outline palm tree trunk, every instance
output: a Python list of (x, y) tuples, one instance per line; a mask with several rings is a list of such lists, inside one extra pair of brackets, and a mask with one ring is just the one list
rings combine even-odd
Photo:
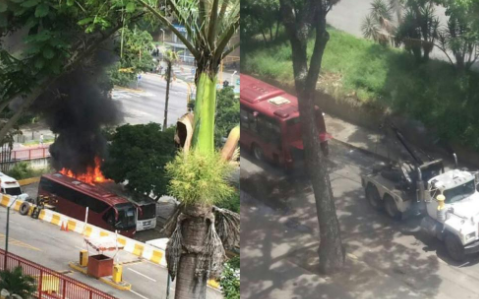
[(185, 208), (183, 212), (188, 217), (182, 222), (181, 233), (182, 231), (183, 248), (184, 252), (180, 258), (177, 276), (175, 299), (206, 299), (206, 294), (208, 276), (204, 275), (196, 277), (195, 273), (199, 263), (204, 261), (208, 256), (205, 251), (205, 242), (207, 235), (210, 219), (212, 212), (212, 207), (194, 204)]
[[(192, 147), (204, 154), (212, 154), (214, 151), (214, 127), (215, 119), (216, 97), (216, 93), (217, 73), (209, 74), (204, 71), (199, 74), (198, 79), (195, 103), (194, 133), (193, 136)], [(202, 68), (198, 67), (198, 71)]]
[(165, 99), (164, 119), (163, 124), (163, 131), (165, 131), (167, 127), (167, 120), (168, 108), (169, 96), (169, 92), (171, 77), (172, 62), (167, 62), (167, 83)]

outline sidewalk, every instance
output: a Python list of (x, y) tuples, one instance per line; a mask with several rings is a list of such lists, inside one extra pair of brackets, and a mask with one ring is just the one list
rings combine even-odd
[[(390, 134), (386, 135), (378, 129), (377, 131), (373, 131), (347, 122), (335, 117), (326, 114), (325, 119), (328, 132), (332, 135), (333, 140), (376, 157), (382, 160), (389, 161), (407, 161), (412, 162), (412, 159), (410, 155), (394, 135)], [(451, 157), (439, 156), (434, 153), (433, 158), (442, 158), (446, 167), (455, 167)], [(415, 144), (410, 144), (415, 152), (419, 149), (413, 145)], [(407, 142), (407, 136), (405, 136), (406, 140)], [(418, 152), (417, 154), (422, 157)]]

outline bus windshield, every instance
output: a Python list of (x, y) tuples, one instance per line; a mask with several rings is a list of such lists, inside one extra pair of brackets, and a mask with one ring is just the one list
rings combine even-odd
[(118, 219), (116, 222), (116, 227), (114, 228), (121, 230), (128, 230), (134, 228), (136, 228), (136, 207), (134, 206), (130, 203), (126, 203), (122, 204), (119, 204), (115, 205), (115, 208), (118, 212)]

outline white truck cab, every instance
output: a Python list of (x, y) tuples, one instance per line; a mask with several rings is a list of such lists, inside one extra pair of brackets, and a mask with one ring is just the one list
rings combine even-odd
[[(446, 248), (450, 256), (455, 260), (462, 261), (467, 254), (479, 252), (479, 193), (477, 190), (477, 180), (476, 175), (470, 172), (456, 169), (444, 173), (435, 177), (428, 181), (428, 191), (425, 197), (427, 215), (422, 220), (421, 226), (427, 233), (445, 241)], [(438, 209), (439, 204), (438, 197), (441, 193), (444, 197), (444, 204), (442, 209)]]
[(0, 173), (0, 178), (1, 184), (0, 182), (1, 193), (7, 195), (9, 195), (13, 197), (17, 197), (21, 200), (25, 200), (28, 198), (28, 194), (22, 192), (21, 187), (17, 180), (1, 172)]

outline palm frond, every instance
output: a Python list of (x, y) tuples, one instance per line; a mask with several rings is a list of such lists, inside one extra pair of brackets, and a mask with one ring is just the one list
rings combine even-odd
[(221, 240), (225, 249), (230, 249), (234, 247), (239, 244), (240, 238), (240, 215), (231, 211), (214, 206), (214, 210), (216, 219), (216, 229)]
[(376, 42), (379, 32), (379, 27), (378, 23), (374, 17), (375, 16), (369, 15), (364, 19), (364, 20), (361, 26), (361, 30), (365, 38), (375, 40)]

